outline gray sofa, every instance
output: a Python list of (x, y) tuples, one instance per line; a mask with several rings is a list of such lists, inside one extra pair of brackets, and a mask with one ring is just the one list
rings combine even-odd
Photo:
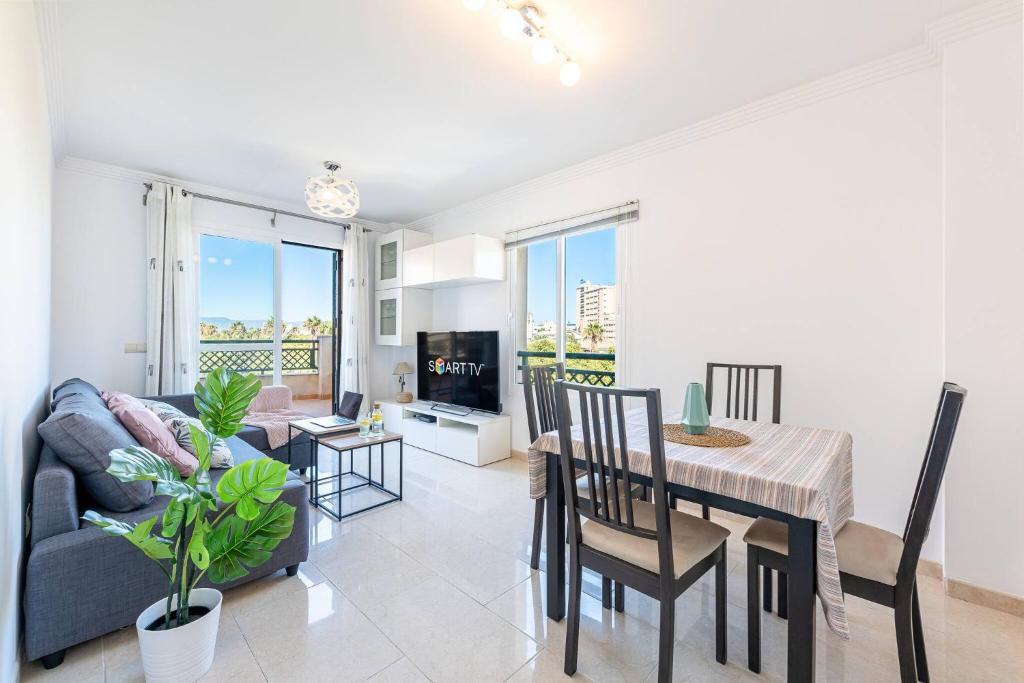
[[(161, 496), (130, 512), (106, 511), (90, 497), (81, 479), (49, 446), (44, 444), (33, 483), (30, 549), (27, 563), (23, 604), (25, 617), (25, 650), (28, 661), (40, 659), (47, 669), (61, 664), (66, 648), (132, 624), (142, 610), (166, 594), (166, 578), (157, 566), (132, 545), (82, 521), (81, 514), (93, 508), (109, 517), (135, 522), (162, 514), (167, 499)], [(308, 555), (308, 510), (306, 486), (292, 471), (279, 498), (296, 508), (293, 534), (277, 546), (268, 562), (237, 581), (214, 586), (222, 591), (284, 569), (292, 576)], [(265, 454), (246, 441), (245, 434), (227, 439), (236, 464)], [(97, 392), (91, 384), (68, 382), (57, 389), (65, 396), (70, 392)], [(210, 470), (215, 484), (226, 470)], [(100, 411), (89, 394), (90, 410)], [(183, 397), (175, 397), (175, 404), (184, 409)], [(211, 585), (204, 579), (200, 585)]]

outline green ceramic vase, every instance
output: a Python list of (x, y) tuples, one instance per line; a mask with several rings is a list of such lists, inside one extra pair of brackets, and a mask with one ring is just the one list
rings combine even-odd
[(694, 382), (687, 386), (681, 423), (688, 434), (699, 435), (705, 433), (710, 424), (709, 413), (705, 398), (705, 393), (702, 384)]

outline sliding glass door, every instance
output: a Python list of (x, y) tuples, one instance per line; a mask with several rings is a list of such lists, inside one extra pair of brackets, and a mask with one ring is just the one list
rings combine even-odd
[(299, 408), (313, 414), (327, 414), (335, 408), (339, 344), (337, 338), (339, 311), (338, 282), (341, 269), (341, 254), (339, 250), (275, 240), (261, 241), (218, 235), (202, 234), (199, 246), (200, 372), (202, 376), (218, 366), (258, 374), (264, 384), (284, 384), (290, 387)]

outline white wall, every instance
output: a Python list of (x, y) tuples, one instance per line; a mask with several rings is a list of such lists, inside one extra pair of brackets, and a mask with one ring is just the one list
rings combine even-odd
[[(623, 384), (662, 387), (666, 411), (679, 410), (686, 382), (703, 380), (708, 360), (783, 364), (782, 415), (785, 422), (836, 428), (854, 434), (856, 512), (860, 519), (902, 532), (942, 376), (940, 157), (940, 72), (930, 67), (650, 156), (475, 211), (448, 213), (411, 226), (432, 228), (437, 239), (472, 231), (495, 234), (633, 198), (641, 200), (640, 221), (628, 227), (628, 292), (624, 298), (626, 339), (621, 346), (628, 374)], [(500, 329), (507, 345), (508, 284), (467, 287), (434, 292), (435, 329)], [(520, 387), (505, 398), (515, 421), (513, 447), (523, 451), (527, 442)], [(933, 541), (927, 555), (939, 560), (942, 548)]]
[(946, 301), (946, 364), (948, 377), (969, 389), (946, 480), (947, 522), (947, 577), (1024, 596), (1024, 417), (1024, 318), (1021, 311), (1024, 288), (1024, 100), (1021, 24), (1007, 26), (947, 47), (944, 62)]
[[(143, 178), (137, 173), (77, 160), (60, 164), (54, 180), (54, 239), (52, 376), (55, 383), (77, 375), (103, 388), (140, 394), (144, 389), (145, 353), (124, 353), (124, 344), (146, 341), (145, 218)], [(198, 231), (215, 231), (266, 239), (276, 237), (309, 244), (340, 247), (343, 236), (340, 227), (279, 215), (275, 229), (270, 227), (268, 213), (195, 198), (193, 202), (193, 226)], [(200, 188), (205, 193), (220, 197), (233, 195), (215, 188)]]
[(32, 3), (0, 3), (0, 151), (0, 285), (4, 297), (2, 333), (0, 337), (0, 375), (3, 387), (0, 393), (0, 680), (17, 681), (21, 571), (24, 543), (26, 505), (40, 447), (35, 425), (44, 417), (49, 384), (50, 294), (50, 217), (52, 154), (40, 54)]

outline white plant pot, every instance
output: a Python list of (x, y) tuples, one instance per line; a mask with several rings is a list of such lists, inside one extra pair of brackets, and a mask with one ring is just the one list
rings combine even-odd
[[(184, 626), (166, 630), (149, 631), (145, 628), (166, 614), (166, 598), (156, 602), (141, 613), (136, 622), (146, 681), (150, 683), (191, 683), (202, 677), (211, 667), (214, 658), (223, 593), (213, 588), (196, 588), (190, 594), (190, 607), (207, 607), (209, 612)], [(177, 608), (178, 594), (172, 598), (172, 611)]]

